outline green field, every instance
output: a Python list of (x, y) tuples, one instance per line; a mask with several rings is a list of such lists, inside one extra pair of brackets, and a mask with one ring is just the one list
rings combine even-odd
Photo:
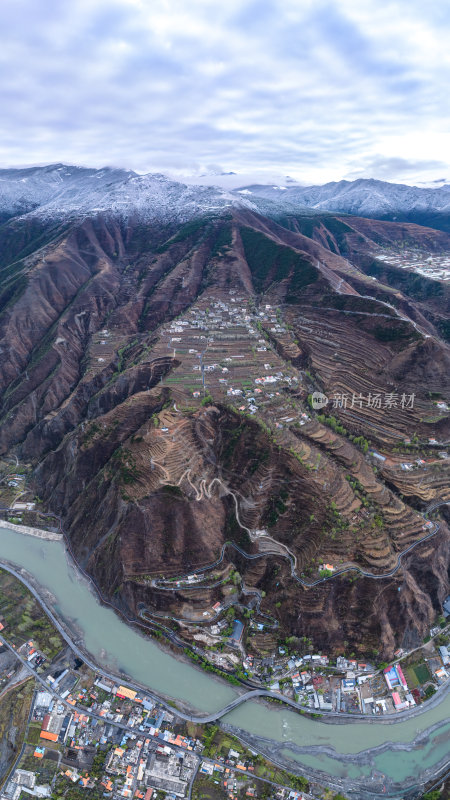
[(419, 686), (424, 684), (431, 679), (431, 676), (428, 667), (425, 663), (418, 663), (409, 666), (404, 670), (407, 681), (410, 688), (415, 688)]
[[(34, 680), (27, 680), (27, 682), (9, 691), (0, 701), (0, 739), (3, 743), (7, 742), (0, 766), (0, 788), (6, 779), (10, 768), (22, 744), (27, 722), (34, 686)], [(14, 746), (11, 742), (10, 734), (13, 734)]]
[(50, 661), (64, 646), (64, 642), (42, 609), (40, 605), (22, 583), (4, 570), (0, 570), (0, 614), (3, 618), (4, 624), (3, 634), (10, 643), (17, 647), (31, 639), (35, 642), (37, 646), (46, 656)]
[[(27, 742), (31, 744), (36, 745), (40, 743), (40, 738), (41, 724), (36, 724), (31, 723), (29, 727), (27, 738)], [(42, 745), (42, 740), (41, 743)]]
[[(202, 775), (198, 775), (195, 780), (192, 793), (193, 800), (222, 800), (227, 797), (227, 795), (223, 787), (222, 780), (216, 776), (215, 778)], [(214, 783), (216, 779), (219, 783)]]
[(20, 766), (21, 769), (29, 770), (35, 772), (37, 777), (37, 782), (43, 784), (50, 783), (58, 769), (57, 753), (54, 753), (55, 758), (51, 758), (46, 755), (43, 759), (38, 759), (34, 757), (30, 751), (28, 751), (22, 760)]
[(428, 668), (427, 664), (419, 664), (414, 666), (414, 671), (420, 684), (423, 684), (432, 678)]

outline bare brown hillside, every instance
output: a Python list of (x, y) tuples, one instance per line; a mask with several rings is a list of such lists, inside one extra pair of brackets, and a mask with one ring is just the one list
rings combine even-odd
[[(336, 652), (346, 649), (389, 656), (399, 644), (418, 642), (440, 610), (448, 589), (449, 532), (443, 519), (435, 536), (420, 545), (428, 530), (422, 513), (429, 503), (450, 499), (448, 460), (438, 455), (449, 448), (450, 354), (440, 326), (447, 312), (435, 300), (447, 287), (435, 278), (420, 277), (419, 297), (415, 298), (413, 277), (405, 288), (389, 282), (389, 266), (379, 280), (369, 273), (372, 250), (413, 245), (434, 257), (448, 247), (447, 235), (410, 225), (359, 220), (323, 222), (305, 234), (299, 221), (280, 224), (247, 210), (216, 219), (202, 219), (168, 229), (100, 216), (59, 229), (22, 230), (18, 221), (3, 226), (0, 241), (11, 240), (0, 267), (0, 383), (1, 393), (0, 445), (3, 468), (16, 456), (27, 477), (24, 495), (60, 517), (76, 558), (117, 605), (152, 619), (177, 617), (182, 635), (217, 602), (247, 605), (249, 597), (260, 598), (260, 610), (279, 621), (279, 636), (307, 637), (317, 647)], [(193, 591), (164, 585), (214, 563), (211, 580)], [(344, 574), (313, 587), (325, 563)], [(319, 390), (331, 399), (326, 407), (314, 411), (308, 398)], [(396, 568), (400, 554), (415, 545), (391, 578), (380, 578)], [(14, 499), (14, 491), (4, 484), (3, 505)]]

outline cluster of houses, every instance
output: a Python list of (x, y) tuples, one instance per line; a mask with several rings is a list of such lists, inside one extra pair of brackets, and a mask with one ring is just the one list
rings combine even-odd
[[(255, 775), (255, 767), (251, 758), (247, 758), (231, 747), (226, 756), (215, 759), (203, 759), (199, 770), (200, 776), (206, 776), (217, 784), (221, 784), (229, 800), (236, 800), (240, 797), (257, 798), (261, 795), (261, 788)], [(305, 800), (300, 792), (287, 788), (279, 787), (273, 796), (278, 800)]]
[[(221, 784), (230, 800), (237, 800), (245, 788), (245, 796), (259, 798), (260, 789), (252, 756), (231, 748), (227, 754), (209, 758), (203, 754), (204, 745), (201, 740), (186, 735), (184, 724), (176, 716), (142, 693), (103, 677), (75, 682), (80, 688), (74, 688), (72, 669), (65, 669), (46, 676), (50, 688), (37, 691), (33, 699), (30, 717), (32, 727), (40, 726), (37, 745), (26, 745), (25, 752), (2, 790), (1, 800), (18, 800), (24, 793), (43, 798), (52, 797), (56, 780), (61, 792), (65, 783), (87, 791), (92, 790), (112, 800), (154, 800), (162, 794), (170, 800), (189, 797), (196, 772)], [(279, 787), (276, 800), (303, 800), (301, 793)], [(31, 768), (30, 761), (36, 764)]]
[[(36, 644), (33, 640), (28, 640), (17, 649), (18, 654), (27, 661), (30, 666), (36, 669), (44, 664), (46, 659), (45, 655), (41, 652)], [(4, 627), (2, 623), (0, 623), (0, 631)]]
[[(18, 800), (21, 791), (29, 787), (36, 796), (50, 796), (52, 787), (39, 783), (40, 766), (46, 759), (53, 763), (55, 752), (62, 753), (57, 776), (86, 789), (97, 787), (105, 797), (150, 800), (154, 791), (162, 790), (173, 798), (184, 798), (198, 763), (198, 754), (203, 748), (201, 741), (186, 736), (174, 730), (178, 722), (175, 716), (149, 698), (125, 686), (117, 685), (105, 678), (98, 678), (92, 685), (70, 692), (61, 688), (73, 674), (70, 670), (64, 670), (48, 684), (50, 689), (37, 692), (33, 704), (31, 720), (33, 725), (40, 724), (39, 741), (26, 755), (32, 755), (36, 763), (35, 771), (18, 768), (11, 777), (1, 796), (8, 800)], [(91, 773), (95, 755), (104, 752), (104, 761), (101, 775)]]
[[(246, 653), (241, 646), (233, 658), (224, 652), (219, 654), (211, 652), (211, 660), (219, 666), (241, 667), (246, 677), (275, 692), (295, 700), (315, 712), (330, 711), (358, 713), (377, 715), (400, 712), (421, 702), (427, 694), (422, 687), (410, 689), (400, 664), (387, 668), (381, 674), (373, 664), (339, 655), (333, 662), (324, 654), (288, 655), (282, 645), (272, 656), (260, 657)], [(450, 678), (450, 649), (441, 645), (438, 649), (439, 656), (428, 660), (430, 684), (439, 685)], [(238, 628), (235, 620), (231, 639), (241, 642), (243, 625)], [(250, 627), (262, 631), (266, 628), (264, 621), (251, 620)], [(225, 619), (214, 624), (214, 631), (218, 634), (229, 624)], [(407, 656), (407, 652), (400, 649), (394, 654), (397, 659)], [(322, 565), (332, 570), (332, 565)], [(441, 632), (440, 626), (435, 632)]]
[[(255, 369), (260, 372), (253, 378), (254, 386), (251, 394), (261, 394), (263, 388), (277, 384), (289, 385), (299, 379), (285, 374), (278, 368), (274, 370), (269, 362), (259, 368), (257, 354), (269, 352), (270, 347), (266, 338), (261, 333), (263, 323), (271, 334), (279, 336), (287, 334), (287, 329), (278, 319), (276, 311), (269, 303), (260, 311), (250, 310), (246, 304), (246, 298), (232, 293), (236, 290), (230, 290), (229, 300), (218, 299), (211, 301), (209, 308), (203, 308), (197, 305), (190, 309), (185, 318), (175, 320), (161, 329), (162, 337), (167, 339), (167, 346), (178, 354), (185, 355), (192, 363), (190, 368), (194, 374), (202, 377), (203, 390), (208, 383), (207, 376), (214, 374), (214, 379), (227, 397), (239, 397), (249, 395), (246, 399), (249, 411), (252, 415), (257, 409), (255, 397), (250, 396), (248, 391), (243, 389), (241, 375), (236, 373), (233, 368), (240, 366), (240, 362), (250, 359), (255, 360)], [(203, 392), (199, 387), (190, 390), (193, 397), (199, 399)], [(255, 340), (250, 349), (248, 341), (244, 345), (244, 340)], [(219, 360), (214, 360), (214, 353), (217, 359), (218, 350), (222, 349)], [(205, 334), (195, 335), (195, 331), (205, 331)], [(244, 349), (239, 352), (240, 344)]]
[(431, 256), (426, 252), (405, 248), (398, 250), (394, 248), (381, 248), (376, 251), (376, 258), (385, 262), (404, 269), (410, 270), (424, 276), (435, 280), (450, 281), (450, 259), (447, 253), (435, 254)]
[[(277, 656), (262, 659), (246, 656), (243, 661), (243, 668), (248, 676), (262, 681), (270, 690), (289, 697), (314, 711), (340, 711), (379, 715), (404, 710), (417, 704), (425, 695), (423, 690), (409, 688), (401, 666), (397, 663), (385, 669), (381, 676), (372, 664), (340, 656), (332, 664), (326, 656), (318, 654), (298, 657), (284, 655), (284, 648), (280, 647)], [(450, 649), (441, 645), (438, 650), (440, 656), (430, 674), (431, 682), (439, 685), (450, 678)], [(396, 658), (408, 654), (399, 649)]]

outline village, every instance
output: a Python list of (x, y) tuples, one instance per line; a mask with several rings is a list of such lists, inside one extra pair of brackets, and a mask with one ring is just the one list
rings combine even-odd
[(383, 261), (390, 265), (411, 271), (430, 279), (441, 281), (450, 281), (450, 258), (448, 253), (438, 253), (431, 255), (426, 251), (410, 247), (402, 247), (397, 249), (384, 247), (377, 250), (374, 254), (378, 260)]
[[(29, 797), (81, 797), (147, 800), (193, 798), (199, 796), (226, 797), (230, 800), (248, 797), (293, 800), (324, 797), (322, 788), (271, 764), (218, 725), (201, 725), (185, 721), (170, 704), (162, 703), (142, 689), (93, 670), (64, 642), (42, 615), (33, 622), (38, 608), (20, 583), (3, 574), (2, 587), (9, 586), (0, 607), (0, 694), (32, 678), (35, 683), (21, 748), (1, 794), (1, 800), (25, 800)], [(381, 715), (403, 711), (428, 700), (450, 677), (450, 596), (444, 603), (444, 616), (438, 619), (422, 647), (409, 653), (399, 649), (392, 664), (375, 666), (352, 657), (331, 658), (322, 653), (295, 653), (289, 643), (280, 644), (271, 655), (261, 660), (246, 654), (242, 647), (243, 624), (234, 619), (229, 635), (230, 649), (238, 655), (244, 685), (265, 685), (271, 698), (290, 699), (314, 718), (330, 713)], [(30, 627), (37, 624), (38, 635), (28, 638)]]
[[(356, 658), (341, 656), (331, 660), (326, 654), (305, 652), (310, 646), (303, 644), (303, 654), (299, 655), (288, 642), (275, 648), (273, 652), (263, 657), (248, 654), (243, 646), (244, 623), (234, 618), (224, 647), (220, 650), (194, 648), (206, 661), (228, 671), (233, 667), (238, 677), (254, 686), (259, 686), (296, 702), (304, 709), (309, 709), (313, 716), (325, 712), (372, 715), (394, 714), (425, 702), (436, 690), (450, 679), (450, 641), (448, 621), (450, 614), (450, 596), (443, 605), (448, 619), (443, 616), (427, 636), (424, 645), (409, 652), (400, 648), (395, 652), (393, 665), (368, 663)], [(264, 628), (264, 623), (250, 620), (250, 643), (251, 633)], [(212, 629), (217, 632), (217, 624)]]
[(183, 365), (162, 381), (166, 385), (186, 391), (197, 401), (201, 401), (207, 392), (211, 392), (216, 399), (234, 398), (239, 410), (255, 414), (261, 404), (279, 397), (279, 387), (299, 386), (299, 378), (296, 370), (278, 356), (270, 342), (270, 336), (275, 336), (293, 351), (297, 349), (291, 332), (282, 321), (279, 310), (270, 304), (264, 304), (261, 310), (248, 303), (248, 298), (239, 295), (236, 290), (230, 290), (228, 298), (225, 292), (207, 300), (199, 300), (183, 318), (175, 320), (160, 329), (160, 346), (173, 352), (173, 356), (181, 359)]
[[(32, 701), (24, 746), (1, 796), (2, 800), (24, 800), (31, 795), (37, 797), (63, 796), (67, 786), (77, 786), (85, 796), (145, 800), (167, 797), (171, 799), (195, 796), (196, 781), (218, 787), (227, 798), (267, 796), (267, 782), (277, 800), (300, 800), (307, 795), (307, 782), (302, 790), (277, 784), (277, 777), (262, 759), (216, 726), (203, 727), (188, 723), (144, 693), (94, 673), (68, 651), (62, 653), (50, 664), (33, 641), (29, 640), (16, 649), (18, 657), (36, 671), (40, 679)], [(250, 657), (245, 658), (242, 665), (248, 678), (270, 673), (269, 691), (292, 698), (310, 710), (313, 717), (330, 711), (379, 715), (401, 711), (427, 700), (450, 676), (450, 650), (437, 642), (449, 639), (445, 620), (430, 632), (430, 640), (408, 665), (408, 654), (400, 650), (392, 664), (380, 669), (352, 658), (339, 657), (334, 661), (323, 655), (290, 656), (281, 645), (277, 653), (260, 663)], [(12, 677), (12, 670), (0, 677), (2, 685)], [(320, 796), (319, 787), (310, 788), (314, 796)], [(450, 597), (447, 602), (447, 613), (450, 617)]]
[[(40, 685), (33, 695), (24, 744), (15, 766), (1, 794), (2, 800), (26, 800), (30, 795), (41, 798), (64, 795), (68, 787), (81, 788), (81, 795), (70, 792), (68, 796), (151, 799), (167, 797), (172, 800), (191, 796), (196, 778), (219, 785), (224, 797), (234, 800), (245, 791), (245, 796), (258, 798), (264, 786), (275, 786), (277, 800), (301, 800), (302, 793), (293, 789), (288, 782), (308, 787), (308, 781), (276, 770), (233, 737), (220, 732), (217, 726), (204, 727), (186, 722), (144, 693), (92, 673), (83, 663), (66, 652), (58, 657), (59, 668), (45, 664), (45, 656), (29, 640), (16, 650), (19, 657), (39, 669)], [(1, 680), (8, 682), (14, 671), (9, 671)], [(288, 781), (286, 786), (276, 784), (275, 778)]]

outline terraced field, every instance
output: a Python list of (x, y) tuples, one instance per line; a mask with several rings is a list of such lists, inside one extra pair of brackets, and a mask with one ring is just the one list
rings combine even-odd
[[(58, 515), (77, 559), (119, 608), (159, 621), (175, 618), (178, 632), (192, 641), (193, 630), (224, 621), (229, 608), (238, 609), (248, 631), (252, 614), (268, 628), (260, 636), (305, 638), (329, 651), (345, 647), (366, 654), (376, 649), (388, 656), (405, 640), (420, 641), (447, 592), (449, 535), (443, 518), (436, 524), (422, 515), (428, 503), (448, 499), (450, 367), (449, 349), (441, 335), (444, 310), (433, 285), (420, 275), (420, 302), (411, 296), (416, 289), (385, 272), (379, 281), (370, 271), (395, 269), (374, 263), (372, 250), (392, 245), (392, 223), (376, 223), (369, 229), (364, 221), (286, 219), (283, 225), (245, 210), (235, 214), (165, 230), (100, 217), (71, 228), (29, 262), (30, 288), (0, 316), (3, 358), (0, 378), (4, 392), (0, 430), (0, 445), (6, 464), (14, 460), (27, 464), (25, 498), (39, 497), (42, 509)], [(434, 254), (444, 243), (406, 226)], [(20, 334), (19, 318), (34, 318), (33, 326)], [(320, 409), (313, 404), (317, 392), (329, 399)]]

